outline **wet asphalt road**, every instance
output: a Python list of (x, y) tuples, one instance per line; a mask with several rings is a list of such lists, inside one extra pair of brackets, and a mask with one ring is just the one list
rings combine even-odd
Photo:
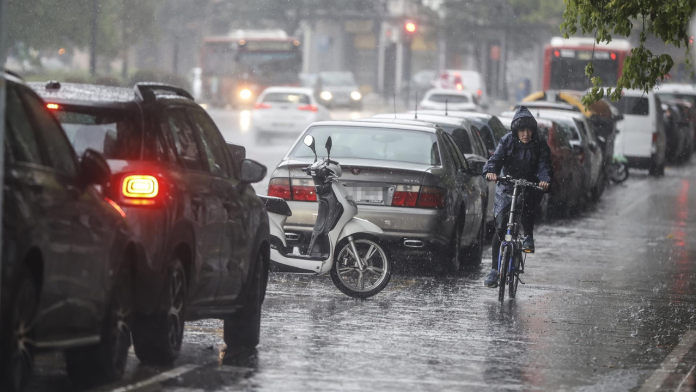
[[(485, 289), (481, 283), (489, 267), (489, 250), (481, 267), (450, 277), (437, 277), (410, 267), (400, 267), (385, 291), (370, 300), (351, 300), (335, 289), (329, 278), (272, 275), (263, 312), (261, 344), (253, 353), (224, 353), (221, 322), (213, 320), (188, 323), (181, 356), (170, 369), (141, 366), (133, 355), (124, 382), (99, 389), (105, 391), (161, 390), (171, 392), (256, 390), (273, 391), (377, 390), (381, 391), (528, 390), (624, 391), (635, 390), (692, 390), (693, 377), (686, 377), (696, 364), (696, 331), (690, 332), (696, 314), (696, 213), (696, 164), (667, 169), (665, 178), (654, 179), (636, 170), (625, 184), (611, 187), (599, 204), (571, 220), (553, 222), (537, 227), (537, 253), (528, 257), (525, 274), (516, 299), (497, 302), (497, 290)], [(31, 391), (75, 391), (67, 379), (58, 353), (39, 357), (38, 372)], [(250, 147), (247, 155), (271, 161), (282, 156), (286, 147)]]

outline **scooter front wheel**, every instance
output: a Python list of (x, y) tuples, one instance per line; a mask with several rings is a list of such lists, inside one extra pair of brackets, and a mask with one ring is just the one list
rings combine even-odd
[[(345, 294), (354, 298), (368, 298), (375, 295), (383, 290), (389, 282), (392, 273), (390, 261), (381, 246), (375, 240), (362, 238), (353, 240), (353, 245), (349, 240), (343, 243), (336, 257), (330, 273), (333, 282), (338, 289)], [(356, 255), (354, 250), (358, 251)]]

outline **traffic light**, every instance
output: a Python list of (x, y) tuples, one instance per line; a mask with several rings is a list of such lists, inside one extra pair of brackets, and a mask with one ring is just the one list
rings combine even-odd
[(410, 45), (412, 43), (413, 39), (417, 32), (418, 28), (417, 24), (413, 21), (407, 20), (408, 21), (404, 21), (403, 28), (403, 40), (404, 44)]

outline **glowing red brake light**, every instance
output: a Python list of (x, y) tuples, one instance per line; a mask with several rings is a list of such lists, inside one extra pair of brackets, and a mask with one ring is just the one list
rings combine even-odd
[(292, 195), (292, 199), (296, 201), (317, 201), (316, 192), (316, 188), (312, 179), (292, 179), (291, 184)]
[(443, 189), (434, 187), (423, 187), (420, 193), (420, 196), (418, 200), (417, 206), (423, 208), (435, 208), (437, 209), (445, 207), (445, 193)]
[(290, 185), (290, 180), (287, 178), (274, 178), (269, 181), (268, 195), (273, 197), (277, 197), (281, 198), (285, 200), (292, 200), (292, 195)]
[(264, 103), (255, 103), (253, 107), (255, 111), (256, 110), (267, 109), (271, 109), (272, 107), (271, 105)]
[(560, 57), (560, 52), (557, 50), (556, 50), (553, 52), (555, 57)]
[(408, 207), (415, 207), (417, 203), (420, 186), (404, 185), (397, 185), (392, 202), (391, 206)]
[(610, 56), (612, 60), (616, 60), (617, 56), (615, 52), (614, 54), (613, 51), (610, 55)]
[(46, 107), (51, 110), (56, 110), (60, 108), (61, 107), (57, 104), (53, 103), (49, 103), (45, 105), (47, 106)]
[(314, 105), (305, 105), (297, 107), (298, 110), (303, 111), (310, 111), (315, 113), (318, 111), (318, 107)]
[(151, 205), (155, 204), (154, 198), (159, 194), (159, 183), (156, 177), (148, 175), (128, 175), (123, 178), (122, 185), (122, 193), (125, 198), (124, 202), (129, 204), (140, 205)]
[(480, 89), (477, 90), (477, 94), (480, 98), (482, 95), (482, 90)]

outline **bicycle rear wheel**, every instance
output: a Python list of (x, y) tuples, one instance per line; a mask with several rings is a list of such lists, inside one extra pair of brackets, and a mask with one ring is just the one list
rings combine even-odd
[(521, 258), (518, 253), (514, 258), (514, 274), (509, 277), (508, 287), (509, 285), (509, 296), (511, 299), (515, 298), (518, 285), (519, 281), (518, 271), (520, 270)]
[(499, 301), (503, 301), (505, 296), (505, 292), (510, 258), (510, 247), (506, 246), (504, 249), (502, 258), (501, 269), (499, 272), (500, 276), (499, 287)]

